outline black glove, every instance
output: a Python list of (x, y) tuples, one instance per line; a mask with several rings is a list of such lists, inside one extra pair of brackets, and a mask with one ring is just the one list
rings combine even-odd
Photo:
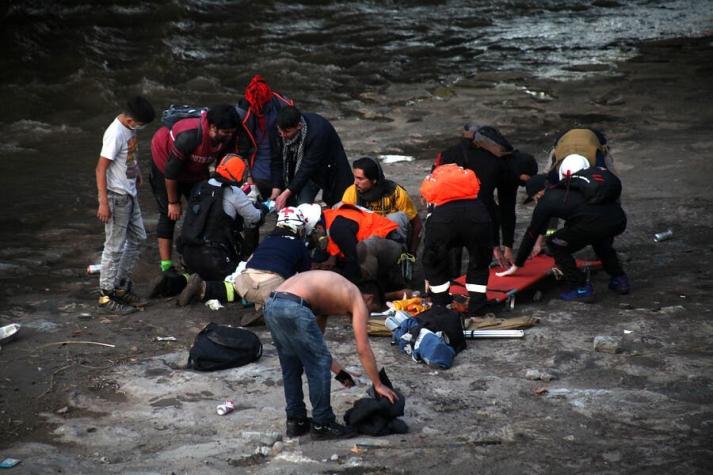
[(335, 377), (335, 381), (336, 380), (346, 387), (352, 387), (356, 384), (352, 377), (349, 373), (342, 369), (339, 372)]

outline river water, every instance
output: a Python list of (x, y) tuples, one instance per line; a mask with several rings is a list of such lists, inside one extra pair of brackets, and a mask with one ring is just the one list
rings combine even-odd
[[(416, 88), (423, 84), (450, 84), (486, 71), (505, 70), (524, 71), (533, 76), (565, 80), (592, 73), (597, 66), (632, 56), (641, 40), (704, 34), (712, 25), (713, 0), (669, 1), (490, 0), (303, 2), (190, 0), (121, 1), (29, 1), (0, 3), (2, 51), (0, 55), (0, 197), (0, 243), (13, 245), (19, 232), (76, 222), (92, 222), (96, 204), (93, 171), (101, 144), (101, 136), (128, 94), (139, 92), (150, 98), (158, 111), (173, 103), (208, 105), (221, 102), (236, 102), (250, 77), (259, 71), (277, 89), (297, 99), (303, 109), (322, 113), (333, 119), (348, 117), (355, 101), (361, 101), (371, 92), (402, 86)], [(143, 167), (150, 161), (148, 143), (155, 127), (153, 123), (141, 136)], [(141, 193), (150, 196), (148, 186)]]

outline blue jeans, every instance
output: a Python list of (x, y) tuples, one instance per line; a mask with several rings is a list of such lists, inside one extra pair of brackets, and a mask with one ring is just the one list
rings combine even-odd
[(108, 201), (111, 217), (105, 225), (105, 233), (106, 237), (101, 260), (100, 289), (108, 291), (112, 291), (119, 285), (122, 280), (128, 280), (133, 269), (138, 259), (141, 245), (147, 238), (143, 223), (141, 212), (137, 198), (127, 194), (119, 194), (108, 190)]
[(297, 205), (308, 203), (314, 203), (316, 197), (320, 190), (320, 187), (316, 183), (309, 179), (305, 184), (301, 190), (297, 193), (296, 198)]
[(312, 407), (312, 417), (315, 424), (328, 424), (334, 421), (335, 417), (330, 404), (331, 380), (330, 370), (332, 359), (314, 315), (309, 309), (296, 302), (283, 299), (270, 297), (265, 304), (264, 318), (273, 338), (273, 342), (277, 350), (282, 372), (286, 406), (286, 414), (288, 418), (301, 418), (307, 415), (302, 387), (302, 373), (306, 373), (308, 382), (309, 396)]

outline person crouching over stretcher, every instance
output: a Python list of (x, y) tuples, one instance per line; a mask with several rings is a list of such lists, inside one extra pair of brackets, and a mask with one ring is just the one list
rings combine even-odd
[(623, 270), (613, 246), (614, 237), (626, 230), (627, 218), (619, 202), (621, 185), (617, 178), (603, 167), (590, 168), (586, 158), (576, 154), (571, 154), (563, 160), (559, 170), (559, 184), (548, 184), (547, 175), (537, 175), (526, 183), (527, 201), (535, 200), (536, 204), (530, 224), (522, 240), (514, 265), (506, 271), (495, 274), (500, 277), (513, 274), (524, 265), (538, 237), (545, 232), (550, 218), (559, 218), (565, 221), (564, 226), (548, 237), (546, 244), (558, 267), (563, 273), (569, 289), (559, 295), (565, 301), (593, 302), (594, 294), (592, 285), (586, 281), (586, 275), (577, 269), (573, 253), (590, 244), (610, 277), (609, 288), (619, 294), (627, 294), (630, 290), (629, 280)]
[(423, 260), (424, 273), (429, 285), (429, 291), (434, 304), (445, 306), (451, 302), (450, 288), (449, 250), (453, 248), (466, 247), (469, 257), (465, 286), (469, 294), (468, 316), (478, 316), (485, 313), (487, 302), (486, 294), (492, 251), (492, 243), (491, 220), (487, 209), (478, 197), (480, 186), (478, 178), (472, 170), (463, 168), (455, 164), (447, 164), (437, 168), (423, 180), (419, 191), (427, 202), (434, 205), (434, 209), (426, 221)]

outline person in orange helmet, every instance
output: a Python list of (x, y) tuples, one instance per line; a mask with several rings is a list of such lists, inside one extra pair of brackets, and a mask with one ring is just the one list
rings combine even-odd
[[(176, 249), (182, 254), (184, 266), (191, 272), (197, 273), (205, 280), (221, 280), (234, 271), (240, 260), (242, 238), (240, 234), (244, 227), (250, 227), (258, 225), (269, 211), (268, 207), (262, 203), (253, 203), (240, 188), (247, 176), (247, 166), (242, 157), (236, 154), (228, 154), (221, 161), (210, 179), (197, 184), (191, 192), (183, 225)], [(154, 286), (151, 297), (172, 295), (180, 292), (187, 282), (187, 275), (181, 276), (174, 272), (164, 272), (160, 279)], [(180, 286), (170, 285), (177, 277), (185, 277)]]

